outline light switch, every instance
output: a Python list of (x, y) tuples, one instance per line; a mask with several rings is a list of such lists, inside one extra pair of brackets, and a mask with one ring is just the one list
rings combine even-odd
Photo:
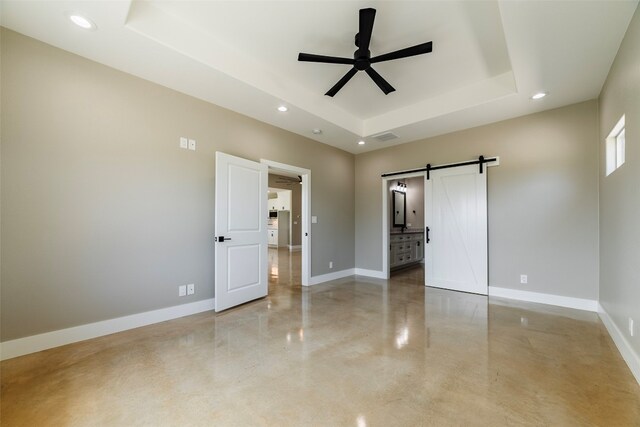
[(318, 222), (317, 216), (312, 216), (311, 219), (312, 223), (314, 224)]
[(188, 142), (188, 146), (189, 150), (195, 151), (196, 149), (196, 141), (192, 139), (189, 139)]
[(180, 148), (185, 149), (189, 148), (188, 147), (188, 139), (184, 137), (180, 137)]

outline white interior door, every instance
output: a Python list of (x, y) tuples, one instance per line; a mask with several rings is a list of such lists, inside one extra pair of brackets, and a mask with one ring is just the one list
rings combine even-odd
[(425, 223), (428, 228), (428, 244), (425, 240), (426, 257), (425, 285), (454, 290), (482, 294), (488, 294), (487, 216), (487, 175), (486, 168), (481, 175), (478, 164), (430, 171), (430, 179), (425, 181)]
[(267, 266), (267, 209), (268, 169), (267, 165), (228, 155), (220, 152), (216, 152), (215, 215), (216, 248), (215, 253), (215, 310), (220, 311), (268, 295)]

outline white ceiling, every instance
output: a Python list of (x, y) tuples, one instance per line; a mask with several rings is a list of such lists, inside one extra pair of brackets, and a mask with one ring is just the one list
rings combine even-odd
[[(1, 25), (85, 57), (319, 141), (355, 153), (363, 152), (591, 99), (597, 98), (638, 1), (371, 1), (54, 1), (2, 1)], [(350, 66), (297, 62), (298, 51), (352, 58), (358, 23), (358, 8), (375, 7), (377, 13), (370, 50), (373, 56), (432, 40), (435, 49), (430, 54), (377, 64), (373, 67), (397, 89), (386, 97), (364, 73), (359, 73), (333, 98), (322, 95), (348, 70)], [(69, 12), (80, 13), (97, 23), (97, 31), (86, 31), (74, 26), (66, 17)], [(400, 137), (385, 143), (371, 137), (389, 130)], [(531, 101), (530, 96), (541, 90), (550, 94), (540, 101)], [(275, 108), (284, 103), (290, 110), (280, 114)], [(313, 128), (322, 128), (322, 135), (311, 134)], [(368, 144), (356, 145), (361, 138)]]

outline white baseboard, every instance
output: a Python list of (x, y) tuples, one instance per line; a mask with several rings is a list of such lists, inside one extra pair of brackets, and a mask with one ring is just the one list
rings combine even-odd
[(300, 245), (289, 245), (289, 251), (292, 252), (297, 252), (302, 250), (302, 246)]
[(89, 339), (111, 334), (198, 313), (215, 309), (214, 298), (170, 307), (97, 322), (12, 340), (0, 343), (0, 360), (4, 360), (44, 350)]
[(602, 306), (601, 304), (598, 304), (598, 313), (602, 321), (623, 358), (627, 364), (639, 385), (640, 383), (640, 355), (636, 353), (631, 345), (625, 336), (613, 320)]
[(356, 270), (353, 268), (348, 269), (311, 277), (309, 286), (315, 285), (326, 282), (354, 275)]
[(355, 275), (370, 277), (381, 279), (387, 279), (387, 278), (386, 274), (382, 271), (372, 270), (360, 268), (355, 268)]
[(489, 286), (489, 296), (499, 297), (530, 302), (546, 304), (563, 307), (589, 311), (594, 312), (598, 312), (598, 301), (550, 294), (541, 293)]

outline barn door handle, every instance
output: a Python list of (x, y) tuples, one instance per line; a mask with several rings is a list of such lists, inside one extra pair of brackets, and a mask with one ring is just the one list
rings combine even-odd
[(428, 227), (426, 227), (426, 239), (425, 243), (427, 244), (430, 242), (429, 231), (430, 233), (430, 228)]
[(218, 236), (220, 237), (215, 237), (215, 241), (217, 242), (221, 242), (233, 240), (230, 238), (226, 238), (223, 236)]

